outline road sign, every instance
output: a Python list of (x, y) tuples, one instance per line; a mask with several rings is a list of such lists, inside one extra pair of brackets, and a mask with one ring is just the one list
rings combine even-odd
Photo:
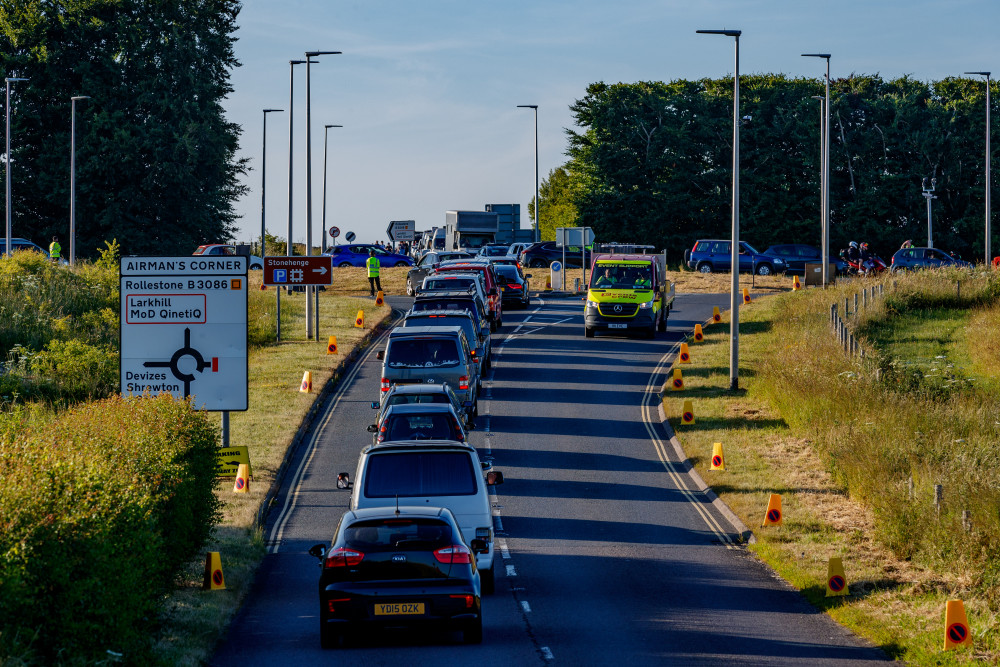
[(556, 247), (570, 246), (575, 247), (592, 245), (595, 237), (592, 228), (588, 227), (558, 227), (556, 230)]
[(345, 238), (348, 243), (352, 243), (355, 240), (356, 236), (354, 232), (350, 231), (345, 236)]
[(414, 238), (415, 226), (415, 221), (411, 220), (406, 220), (402, 221), (391, 221), (388, 226), (386, 232), (390, 240), (394, 242), (405, 241), (412, 242)]
[(216, 476), (227, 477), (236, 477), (240, 464), (245, 464), (250, 468), (250, 461), (249, 457), (248, 446), (229, 446), (216, 450)]
[(263, 281), (265, 285), (282, 286), (332, 285), (332, 259), (330, 255), (318, 256), (263, 257)]
[(121, 394), (129, 395), (169, 393), (180, 399), (190, 396), (195, 407), (212, 411), (242, 411), (248, 408), (247, 376), (247, 280), (248, 258), (244, 256), (187, 256), (183, 257), (124, 257), (120, 266), (120, 372)]
[(329, 229), (329, 235), (333, 238), (337, 238), (335, 237), (339, 236), (340, 231), (338, 227), (334, 226)]

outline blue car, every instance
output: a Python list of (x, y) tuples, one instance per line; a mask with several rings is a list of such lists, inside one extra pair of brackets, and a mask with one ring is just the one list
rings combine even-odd
[[(685, 252), (685, 261), (688, 267), (701, 273), (726, 272), (731, 271), (731, 242), (727, 240), (698, 240), (692, 249)], [(784, 259), (777, 257), (769, 257), (753, 248), (750, 244), (741, 241), (739, 252), (739, 271), (745, 273), (755, 273), (759, 275), (769, 275), (780, 272), (784, 272), (786, 268)]]
[(890, 272), (928, 268), (936, 268), (948, 266), (956, 266), (964, 268), (971, 268), (973, 264), (954, 257), (939, 249), (927, 247), (912, 247), (898, 250), (892, 257)]
[[(785, 272), (790, 275), (805, 275), (805, 265), (809, 263), (822, 264), (821, 250), (811, 245), (799, 244), (782, 244), (771, 246), (761, 254), (767, 257), (780, 258), (785, 263)], [(829, 261), (836, 265), (836, 275), (842, 275), (847, 273), (848, 265), (846, 261), (831, 254)], [(774, 262), (772, 266), (778, 266)]]
[(338, 267), (365, 267), (370, 251), (374, 250), (381, 267), (394, 267), (413, 266), (415, 262), (409, 257), (402, 254), (388, 252), (380, 246), (364, 244), (335, 245), (324, 254), (331, 255), (333, 266)]

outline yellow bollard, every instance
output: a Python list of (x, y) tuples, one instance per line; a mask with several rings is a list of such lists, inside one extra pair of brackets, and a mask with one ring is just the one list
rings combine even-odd
[(793, 291), (797, 291), (801, 289), (801, 285), (799, 279), (797, 275), (794, 275), (792, 285)]
[(751, 303), (751, 299), (749, 291), (749, 288), (742, 288), (743, 300), (743, 305), (747, 305)]
[(725, 466), (723, 448), (722, 443), (717, 442), (713, 444), (713, 452), (711, 461), (710, 470), (718, 470), (725, 471)]
[(357, 328), (364, 328), (364, 311), (359, 309), (354, 325)]
[(768, 503), (768, 505), (762, 527), (770, 525), (782, 525), (781, 495), (777, 494), (771, 494)]
[(302, 380), (300, 387), (300, 393), (312, 393), (312, 384), (311, 371), (305, 371)]
[(336, 354), (338, 353), (336, 336), (331, 335), (328, 339), (327, 354), (330, 355)]
[(234, 493), (249, 493), (250, 489), (249, 472), (249, 466), (245, 463), (240, 463), (238, 468), (233, 490)]
[(948, 600), (946, 604), (945, 636), (944, 641), (944, 650), (951, 650), (963, 645), (972, 647), (972, 638), (962, 600)]
[(377, 306), (382, 306), (384, 303), (384, 296), (383, 291), (379, 290), (376, 295), (375, 304)]
[(673, 368), (673, 376), (671, 384), (671, 391), (679, 391), (683, 390), (684, 386), (681, 369), (677, 368)]
[(688, 344), (685, 342), (680, 343), (679, 363), (688, 364), (692, 363), (689, 351)]
[(715, 306), (713, 309), (713, 322), (717, 323), (721, 322), (721, 313), (719, 307)]
[(693, 339), (697, 342), (703, 342), (704, 336), (701, 324), (695, 324)]
[(203, 584), (203, 590), (221, 590), (226, 589), (221, 564), (220, 552), (209, 552), (206, 557)]
[(687, 425), (695, 424), (695, 419), (693, 411), (693, 402), (690, 400), (685, 400), (683, 404), (682, 419), (682, 424)]
[(841, 596), (848, 596), (849, 592), (841, 557), (830, 557), (828, 567), (828, 577), (827, 582), (826, 597)]

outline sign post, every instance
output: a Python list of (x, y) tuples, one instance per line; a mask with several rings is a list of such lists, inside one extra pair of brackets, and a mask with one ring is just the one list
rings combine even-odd
[(126, 257), (120, 261), (120, 380), (122, 395), (134, 395), (168, 393), (179, 399), (190, 397), (195, 408), (213, 411), (248, 410), (247, 311), (247, 280), (248, 258), (244, 256)]
[[(332, 284), (332, 256), (328, 255), (312, 256), (268, 257), (263, 258), (263, 284), (270, 286), (277, 286), (279, 291), (281, 287), (317, 286), (327, 286)], [(316, 341), (320, 340), (319, 325), (318, 293), (315, 304)], [(279, 337), (280, 335), (280, 310), (277, 315), (279, 319)], [(311, 331), (307, 328), (307, 338)], [(306, 299), (310, 298), (307, 291)]]
[(580, 246), (581, 250), (581, 266), (583, 270), (583, 285), (585, 290), (587, 283), (586, 276), (587, 272), (586, 259), (586, 247), (593, 244), (595, 237), (593, 230), (589, 227), (558, 227), (556, 230), (556, 246), (563, 248), (563, 266), (565, 266), (565, 250), (566, 246)]

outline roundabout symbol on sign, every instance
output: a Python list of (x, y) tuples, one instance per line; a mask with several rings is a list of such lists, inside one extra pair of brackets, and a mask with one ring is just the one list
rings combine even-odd
[(190, 384), (195, 378), (194, 374), (182, 372), (179, 366), (180, 360), (185, 357), (192, 357), (195, 363), (195, 369), (200, 373), (209, 368), (214, 372), (218, 372), (218, 357), (213, 357), (210, 361), (206, 361), (202, 354), (190, 345), (190, 328), (184, 328), (184, 345), (173, 354), (169, 362), (160, 362), (148, 361), (143, 363), (143, 367), (160, 367), (169, 368), (174, 377), (184, 383), (184, 396), (191, 396)]

